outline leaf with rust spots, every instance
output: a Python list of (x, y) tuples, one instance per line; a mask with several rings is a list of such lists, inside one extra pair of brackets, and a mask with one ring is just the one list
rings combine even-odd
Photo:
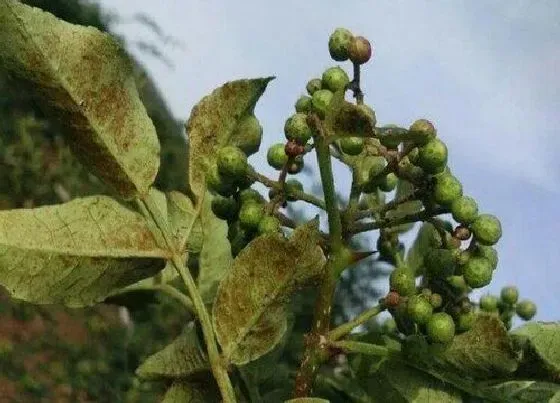
[(447, 372), (472, 379), (487, 379), (505, 377), (512, 374), (518, 367), (519, 354), (515, 351), (502, 322), (496, 316), (479, 313), (476, 321), (470, 330), (455, 337), (452, 343), (448, 346), (428, 345), (424, 339), (412, 336), (408, 340), (405, 346), (406, 356), (411, 362), (415, 362), (442, 374)]
[(207, 192), (203, 202), (199, 218), (201, 224), (202, 240), (202, 246), (199, 259), (199, 271), (197, 281), (199, 290), (205, 303), (212, 303), (215, 297), (219, 283), (232, 266), (233, 260), (230, 243), (227, 237), (228, 230), (228, 226), (226, 222), (216, 217), (211, 210), (211, 204), (212, 196)]
[(365, 107), (356, 105), (345, 100), (345, 91), (339, 91), (335, 93), (326, 113), (325, 124), (329, 134), (347, 137), (363, 137), (370, 136), (374, 134), (376, 122), (375, 115), (369, 117), (364, 110)]
[(220, 87), (204, 98), (192, 109), (191, 114), (186, 124), (186, 130), (189, 140), (189, 183), (192, 193), (197, 197), (204, 195), (206, 187), (205, 176), (206, 169), (216, 158), (217, 151), (230, 143), (231, 138), (240, 120), (249, 115), (253, 114), (255, 106), (273, 77), (240, 80), (229, 82)]
[(140, 100), (134, 80), (132, 64), (119, 44), (109, 35), (101, 32), (95, 28), (69, 24), (40, 9), (30, 7), (13, 0), (0, 0), (0, 37), (2, 41), (0, 48), (0, 65), (29, 84), (27, 90), (39, 96), (41, 103), (58, 121), (76, 155), (98, 176), (124, 198), (129, 199), (146, 195), (158, 171), (160, 160), (160, 147), (154, 126)]
[(101, 301), (114, 291), (154, 275), (162, 269), (170, 253), (159, 247), (143, 217), (110, 197), (104, 196), (82, 197), (64, 204), (33, 209), (19, 209), (0, 212), (0, 282), (13, 297), (36, 303), (58, 303), (73, 307), (92, 305)]
[(202, 223), (200, 219), (200, 213), (195, 207), (190, 199), (181, 192), (173, 191), (166, 194), (167, 202), (167, 215), (172, 235), (176, 241), (176, 246), (177, 250), (183, 253), (189, 252), (196, 253), (200, 253), (202, 248), (203, 238), (203, 230)]
[(182, 334), (176, 338), (173, 342), (160, 351), (147, 358), (136, 371), (136, 375), (141, 378), (147, 380), (154, 380), (186, 378), (210, 371), (210, 366), (207, 358), (198, 338), (194, 324), (191, 322)]
[(218, 403), (222, 401), (218, 388), (214, 381), (210, 379), (199, 381), (176, 381), (168, 389), (163, 398), (162, 403)]
[(543, 367), (546, 372), (550, 374), (552, 378), (560, 380), (560, 322), (533, 322), (528, 323), (512, 332), (512, 337), (524, 350), (524, 361), (530, 362), (534, 370), (538, 367)]
[(220, 283), (213, 309), (214, 326), (218, 341), (222, 347), (225, 359), (237, 365), (241, 365), (256, 359), (268, 352), (279, 342), (286, 329), (287, 321), (284, 305), (291, 294), (298, 288), (321, 275), (324, 268), (325, 258), (317, 244), (320, 238), (317, 219), (297, 229), (289, 241), (279, 234), (264, 235), (255, 239), (234, 259), (232, 267)]

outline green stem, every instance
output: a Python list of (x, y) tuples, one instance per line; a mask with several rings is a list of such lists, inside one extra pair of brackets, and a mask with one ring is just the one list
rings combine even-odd
[(354, 234), (360, 233), (382, 228), (388, 228), (403, 224), (421, 221), (425, 221), (434, 215), (443, 214), (448, 213), (448, 209), (441, 207), (433, 210), (424, 210), (417, 213), (409, 214), (401, 217), (381, 219), (374, 222), (364, 223), (358, 222), (353, 224), (350, 231)]
[(324, 196), (326, 211), (328, 215), (329, 228), (329, 232), (331, 239), (331, 253), (339, 250), (342, 246), (342, 230), (341, 217), (337, 202), (331, 160), (331, 156), (326, 137), (322, 128), (322, 124), (318, 117), (315, 115), (313, 121), (316, 134), (314, 140)]
[(118, 292), (111, 295), (125, 294), (126, 292), (139, 291), (158, 291), (166, 294), (180, 302), (185, 308), (191, 312), (195, 312), (193, 303), (191, 299), (180, 291), (174, 287), (168, 284), (158, 284), (148, 285), (138, 284), (136, 285), (130, 286), (119, 292)]
[(387, 357), (391, 352), (387, 347), (379, 345), (362, 342), (346, 340), (341, 341), (337, 341), (328, 343), (329, 347), (342, 350), (345, 353), (358, 353), (366, 355), (371, 355), (381, 357)]
[[(148, 195), (144, 200), (137, 200), (137, 203), (146, 217), (152, 220), (159, 229), (166, 243), (167, 248), (172, 251), (171, 262), (186, 286), (188, 292), (201, 325), (211, 367), (223, 399), (224, 403), (236, 403), (236, 398), (235, 393), (228, 374), (226, 366), (222, 359), (218, 350), (217, 343), (214, 336), (213, 329), (209, 314), (206, 308), (192, 276), (186, 268), (183, 259), (176, 253), (174, 244), (171, 238), (166, 217), (164, 217), (152, 198)], [(199, 200), (199, 209), (203, 200)]]
[(334, 329), (329, 333), (328, 338), (329, 340), (334, 341), (338, 340), (350, 333), (355, 328), (365, 323), (386, 309), (383, 305), (378, 305), (364, 311), (353, 320), (343, 324)]

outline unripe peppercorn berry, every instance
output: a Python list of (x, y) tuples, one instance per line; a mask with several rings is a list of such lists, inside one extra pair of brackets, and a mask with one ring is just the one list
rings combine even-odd
[(471, 225), (471, 229), (474, 235), (476, 240), (482, 245), (491, 246), (498, 242), (502, 235), (502, 229), (501, 224), (497, 217), (493, 215), (489, 214), (480, 214), (476, 219)]
[(288, 162), (287, 172), (290, 174), (297, 174), (303, 170), (304, 164), (303, 155), (299, 155), (294, 158), (292, 162)]
[(443, 304), (443, 299), (441, 295), (437, 293), (431, 293), (433, 294), (429, 297), (429, 301), (433, 308), (436, 309), (440, 308)]
[(323, 73), (322, 78), (322, 88), (327, 89), (333, 92), (336, 92), (340, 90), (344, 90), (349, 82), (350, 81), (347, 73), (339, 66), (329, 68)]
[(247, 157), (243, 151), (239, 148), (234, 146), (226, 146), (217, 151), (217, 164), (220, 174), (233, 179), (239, 179), (245, 176), (248, 168)]
[(514, 305), (518, 300), (519, 296), (519, 292), (517, 287), (513, 286), (507, 286), (503, 288), (502, 289), (500, 294), (501, 300), (502, 302), (508, 305)]
[(312, 136), (312, 132), (310, 128), (307, 123), (307, 115), (303, 113), (296, 113), (287, 119), (285, 123), (284, 129), (285, 135), (288, 140), (294, 141), (299, 144), (305, 145)]
[(329, 53), (332, 59), (336, 61), (344, 61), (348, 59), (349, 48), (353, 38), (353, 34), (347, 29), (343, 28), (336, 28), (332, 34), (330, 35), (328, 43)]
[(342, 151), (346, 154), (354, 156), (360, 154), (363, 150), (364, 146), (364, 142), (363, 138), (359, 137), (345, 137), (340, 140), (340, 146)]
[(224, 197), (218, 195), (213, 198), (211, 204), (211, 208), (215, 216), (221, 219), (226, 220), (231, 220), (236, 218), (239, 208), (237, 201), (231, 197)]
[(298, 180), (294, 179), (286, 180), (285, 187), (287, 195), (286, 196), (287, 200), (292, 201), (298, 200), (290, 194), (294, 192), (299, 191), (303, 191), (303, 185)]
[(372, 48), (370, 42), (365, 38), (361, 36), (357, 36), (352, 39), (349, 46), (348, 53), (349, 59), (356, 64), (363, 64), (369, 61), (371, 57), (372, 53)]
[(295, 105), (295, 109), (297, 113), (307, 113), (311, 111), (312, 104), (312, 100), (311, 97), (307, 96), (302, 96), (296, 101)]
[(529, 300), (523, 300), (518, 303), (516, 307), (516, 312), (518, 316), (524, 320), (530, 320), (536, 315), (537, 309), (536, 305), (531, 301)]
[(474, 251), (475, 255), (479, 256), (484, 257), (489, 260), (494, 271), (497, 267), (497, 265), (499, 260), (497, 250), (490, 246), (481, 245), (477, 245)]
[(451, 205), (451, 212), (454, 220), (462, 224), (466, 225), (471, 223), (477, 218), (478, 214), (478, 206), (475, 200), (471, 197), (463, 195), (459, 198), (453, 201)]
[(440, 312), (432, 315), (426, 326), (427, 335), (430, 341), (436, 343), (440, 343), (445, 344), (449, 343), (453, 340), (455, 333), (455, 324), (451, 316), (444, 312)]
[(235, 184), (230, 180), (222, 176), (218, 170), (218, 167), (216, 163), (211, 163), (206, 174), (206, 181), (209, 189), (214, 192), (222, 196), (230, 196), (235, 192), (236, 188)]
[(330, 90), (322, 89), (315, 92), (312, 97), (312, 109), (321, 119), (325, 118), (329, 105), (333, 98), (333, 94)]
[(416, 290), (415, 277), (413, 273), (407, 268), (400, 267), (395, 269), (391, 272), (389, 280), (390, 282), (390, 289), (396, 292), (402, 296), (409, 296), (414, 294)]
[(264, 210), (261, 204), (254, 203), (250, 203), (242, 204), (239, 213), (239, 222), (242, 227), (252, 231), (257, 230), (260, 222), (264, 216)]
[(421, 146), (426, 144), (431, 140), (435, 138), (436, 134), (436, 130), (432, 123), (428, 120), (424, 119), (419, 119), (414, 122), (409, 128), (409, 133), (414, 139), (414, 143)]
[(305, 152), (305, 147), (299, 144), (294, 141), (291, 140), (286, 143), (284, 150), (287, 156), (290, 157), (295, 157)]
[(279, 219), (273, 216), (265, 216), (259, 223), (258, 227), (258, 231), (261, 235), (280, 232), (281, 226)]
[(306, 89), (309, 95), (313, 97), (314, 93), (322, 89), (322, 83), (321, 79), (317, 78), (314, 78), (309, 81), (306, 86)]
[(425, 297), (421, 295), (417, 295), (410, 297), (407, 303), (407, 311), (410, 318), (416, 323), (422, 325), (428, 322), (433, 312), (433, 307)]
[(424, 257), (424, 265), (428, 274), (433, 277), (446, 277), (454, 272), (455, 266), (455, 260), (452, 251), (447, 249), (429, 249)]
[(458, 334), (459, 333), (465, 332), (471, 329), (475, 322), (477, 317), (476, 313), (472, 311), (466, 313), (462, 313), (458, 316), (456, 326)]
[(267, 161), (269, 165), (278, 170), (281, 170), (288, 161), (288, 156), (285, 151), (285, 145), (282, 143), (273, 144), (269, 149), (267, 153)]
[(448, 206), (455, 200), (462, 196), (462, 186), (458, 179), (454, 176), (450, 174), (443, 173), (435, 177), (435, 184), (433, 192), (433, 196), (435, 201), (440, 204), (444, 206)]
[(489, 284), (492, 278), (492, 274), (493, 270), (490, 262), (488, 259), (481, 257), (472, 257), (465, 265), (463, 269), (463, 276), (467, 284), (472, 288), (480, 288), (485, 286)]
[(440, 172), (444, 169), (447, 163), (448, 153), (447, 146), (443, 142), (438, 139), (434, 139), (430, 141), (419, 150), (418, 164), (426, 173), (433, 174)]
[(382, 324), (382, 332), (385, 334), (394, 334), (397, 330), (397, 326), (395, 320), (392, 318), (387, 318)]
[(263, 205), (265, 202), (264, 198), (257, 190), (248, 188), (244, 190), (239, 193), (238, 199), (241, 205), (245, 205), (249, 203), (255, 203)]
[(398, 178), (395, 174), (391, 172), (384, 176), (381, 180), (378, 185), (380, 190), (384, 191), (385, 192), (389, 192), (395, 189), (398, 183)]
[(236, 146), (242, 150), (247, 156), (254, 154), (259, 150), (262, 141), (263, 129), (258, 120), (254, 115), (248, 115), (240, 120), (240, 121), (234, 130), (230, 139), (230, 145)]
[(493, 295), (483, 295), (485, 296), (481, 296), (479, 302), (479, 306), (482, 311), (489, 312), (494, 312), (498, 311), (498, 301), (499, 301), (497, 297)]

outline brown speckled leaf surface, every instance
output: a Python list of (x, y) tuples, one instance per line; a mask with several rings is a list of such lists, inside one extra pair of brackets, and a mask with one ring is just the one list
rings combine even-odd
[(268, 84), (274, 77), (254, 79), (246, 79), (229, 82), (218, 88), (209, 95), (205, 97), (192, 109), (190, 117), (186, 124), (186, 130), (189, 140), (189, 183), (192, 193), (198, 197), (204, 195), (206, 187), (205, 182), (205, 173), (208, 165), (215, 160), (217, 151), (222, 147), (228, 144), (237, 125), (242, 118), (253, 113), (257, 102), (264, 92)]
[(153, 275), (163, 268), (169, 253), (159, 247), (143, 217), (108, 196), (93, 196), (74, 200), (64, 204), (33, 209), (19, 209), (0, 212), (0, 282), (13, 297), (36, 303), (59, 303), (74, 307), (90, 305), (101, 301), (113, 291)]
[(284, 306), (293, 291), (321, 274), (325, 263), (325, 258), (318, 244), (320, 238), (317, 219), (297, 229), (289, 240), (278, 234), (267, 235), (256, 238), (235, 258), (232, 267), (220, 284), (213, 309), (214, 326), (218, 340), (223, 349), (224, 357), (231, 362), (240, 365), (256, 359), (271, 350), (280, 340), (286, 329), (286, 314)]
[(75, 154), (98, 176), (124, 198), (142, 197), (147, 193), (158, 171), (160, 160), (160, 147), (154, 126), (140, 100), (134, 80), (132, 66), (123, 49), (111, 36), (91, 27), (84, 27), (66, 23), (39, 9), (27, 6), (13, 0), (0, 0), (0, 65), (30, 85), (25, 89), (39, 96), (41, 106), (59, 122)]

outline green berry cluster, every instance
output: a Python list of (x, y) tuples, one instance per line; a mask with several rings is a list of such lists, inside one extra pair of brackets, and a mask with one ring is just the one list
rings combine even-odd
[(527, 321), (532, 319), (537, 314), (537, 307), (535, 303), (527, 299), (519, 300), (519, 291), (517, 287), (513, 286), (507, 286), (502, 288), (499, 296), (488, 294), (481, 297), (478, 304), (480, 311), (498, 315), (503, 322), (506, 328), (510, 329), (512, 325), (512, 321), (515, 314), (523, 320)]

